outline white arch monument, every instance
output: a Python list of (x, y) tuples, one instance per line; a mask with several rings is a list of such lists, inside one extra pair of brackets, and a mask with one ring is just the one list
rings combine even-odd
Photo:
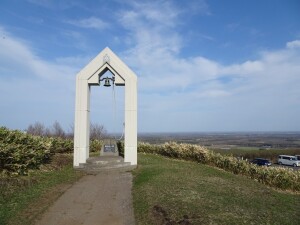
[(74, 139), (74, 161), (73, 163), (74, 167), (79, 167), (81, 163), (84, 164), (89, 157), (89, 146), (90, 116), (90, 88), (94, 85), (100, 85), (100, 77), (105, 74), (105, 72), (110, 71), (114, 78), (114, 84), (117, 86), (125, 86), (125, 137), (124, 162), (130, 162), (132, 166), (137, 164), (137, 77), (133, 71), (123, 62), (107, 47), (102, 51), (76, 75), (76, 93)]

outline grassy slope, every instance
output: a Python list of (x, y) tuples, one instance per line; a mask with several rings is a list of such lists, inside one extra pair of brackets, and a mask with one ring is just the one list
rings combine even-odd
[(295, 224), (299, 224), (300, 216), (300, 195), (280, 192), (274, 190), (264, 185), (244, 177), (231, 174), (208, 166), (190, 162), (167, 159), (160, 156), (139, 154), (139, 166), (135, 173), (133, 192), (135, 214), (138, 224), (161, 224), (167, 220), (179, 222), (185, 216), (191, 224)]
[(62, 163), (65, 165), (59, 165), (61, 169), (49, 171), (36, 171), (31, 173), (29, 177), (19, 177), (13, 180), (15, 182), (6, 182), (2, 179), (2, 186), (0, 189), (0, 225), (11, 224), (32, 224), (36, 218), (42, 214), (70, 185), (72, 183), (79, 179), (82, 175), (81, 173), (74, 171), (73, 167), (71, 166), (71, 156), (68, 160), (61, 160), (57, 163)]

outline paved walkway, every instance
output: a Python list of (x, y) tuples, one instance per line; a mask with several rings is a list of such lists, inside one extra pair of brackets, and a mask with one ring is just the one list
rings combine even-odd
[(36, 225), (108, 225), (133, 225), (135, 224), (133, 211), (131, 189), (132, 189), (132, 175), (130, 172), (112, 171), (103, 171), (95, 175), (87, 175), (82, 178), (63, 194), (48, 210), (43, 216), (41, 220), (37, 221)]

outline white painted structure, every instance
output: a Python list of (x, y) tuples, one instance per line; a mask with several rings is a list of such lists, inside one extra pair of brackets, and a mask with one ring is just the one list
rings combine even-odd
[(100, 78), (109, 70), (115, 78), (115, 86), (125, 86), (125, 138), (124, 161), (129, 162), (133, 165), (137, 165), (137, 77), (133, 71), (123, 62), (107, 47), (103, 51), (98, 54), (95, 58), (78, 73), (76, 79), (76, 93), (75, 116), (74, 147), (74, 167), (78, 167), (80, 163), (86, 163), (86, 161), (89, 157), (89, 149), (90, 113), (90, 89), (92, 85), (100, 85)]

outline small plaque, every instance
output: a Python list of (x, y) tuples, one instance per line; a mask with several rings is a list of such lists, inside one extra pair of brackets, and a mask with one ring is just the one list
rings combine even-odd
[(107, 139), (109, 140), (104, 140), (104, 142), (101, 148), (100, 155), (101, 156), (117, 156), (119, 155), (118, 151), (118, 147), (116, 141), (114, 140)]
[(115, 145), (114, 144), (110, 145), (109, 144), (105, 144), (104, 146), (104, 150), (103, 148), (104, 152), (115, 152)]

